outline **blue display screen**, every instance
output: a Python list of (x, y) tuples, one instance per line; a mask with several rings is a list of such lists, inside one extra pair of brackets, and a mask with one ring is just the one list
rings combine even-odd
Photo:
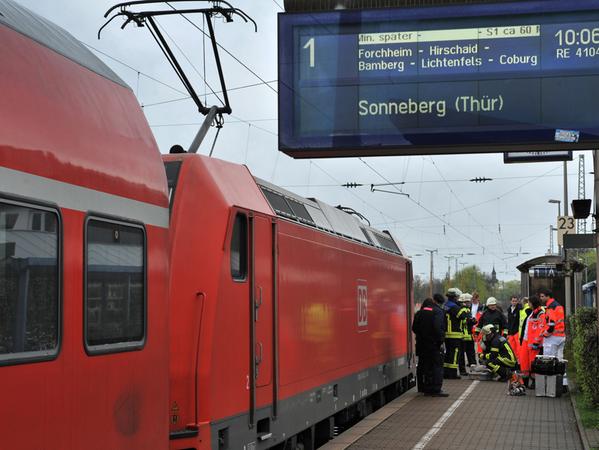
[(542, 1), (410, 9), (352, 10), (319, 13), (279, 14), (279, 149), (295, 157), (362, 156), (392, 154), (468, 153), (519, 150), (558, 150), (592, 148), (599, 143), (599, 0), (569, 2), (548, 0)]

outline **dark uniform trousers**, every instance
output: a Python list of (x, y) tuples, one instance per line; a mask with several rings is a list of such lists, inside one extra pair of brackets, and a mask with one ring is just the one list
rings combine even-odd
[(477, 364), (476, 360), (476, 356), (474, 342), (471, 340), (467, 340), (465, 338), (462, 342), (462, 349), (460, 353), (459, 361), (459, 365), (460, 373), (466, 373), (466, 366), (465, 364), (467, 359), (468, 366), (476, 365)]
[(440, 351), (424, 352), (418, 355), (417, 376), (418, 391), (428, 393), (436, 393), (441, 391), (443, 380), (443, 353)]
[(462, 339), (452, 338), (446, 338), (445, 343), (446, 349), (444, 367), (444, 378), (459, 378), (459, 354), (462, 348)]

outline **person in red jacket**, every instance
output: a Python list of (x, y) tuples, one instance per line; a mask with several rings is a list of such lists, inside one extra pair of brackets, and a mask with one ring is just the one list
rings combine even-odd
[(517, 354), (519, 350), (519, 327), (520, 311), (522, 310), (522, 306), (519, 299), (517, 295), (511, 295), (510, 305), (507, 311), (508, 320), (507, 331), (508, 336), (507, 338), (510, 345), (513, 350)]
[(523, 323), (523, 333), (520, 350), (520, 367), (522, 376), (526, 380), (525, 384), (528, 384), (528, 378), (534, 376), (530, 373), (531, 363), (540, 352), (543, 346), (543, 333), (546, 325), (546, 321), (544, 309), (541, 305), (541, 300), (536, 296), (532, 296), (529, 300), (532, 310)]
[(553, 298), (550, 291), (546, 289), (541, 289), (537, 292), (542, 303), (545, 304), (546, 326), (543, 337), (543, 354), (547, 356), (555, 356), (562, 360), (565, 341), (565, 319), (564, 308)]
[(471, 304), (471, 315), (475, 320), (475, 325), (471, 327), (471, 332), (473, 339), (475, 343), (476, 353), (478, 354), (482, 352), (482, 349), (480, 344), (481, 338), (479, 334), (476, 330), (476, 325), (480, 319), (482, 315), (483, 311), (483, 306), (480, 302), (480, 297), (478, 292), (474, 291), (472, 295)]

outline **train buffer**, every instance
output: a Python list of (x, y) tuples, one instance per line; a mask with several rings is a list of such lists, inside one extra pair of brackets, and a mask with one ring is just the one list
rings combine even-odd
[(327, 443), (321, 450), (363, 450), (370, 449), (447, 450), (582, 450), (583, 446), (577, 426), (574, 412), (568, 393), (559, 398), (536, 397), (533, 390), (527, 390), (527, 396), (507, 396), (506, 384), (492, 381), (463, 380), (444, 380), (444, 388), (451, 396), (444, 398), (426, 397), (412, 389)]

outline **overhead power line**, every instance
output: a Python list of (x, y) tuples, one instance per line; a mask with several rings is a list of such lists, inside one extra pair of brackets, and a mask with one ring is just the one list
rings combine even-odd
[[(186, 96), (188, 98), (187, 93), (169, 84), (130, 65), (115, 57), (84, 42), (82, 43), (92, 50), (129, 69), (161, 85)], [(249, 124), (255, 122), (241, 118), (235, 115), (230, 115), (234, 120), (226, 123), (242, 123)], [(253, 126), (254, 128), (276, 137), (278, 136), (278, 134), (264, 128), (254, 125)], [(161, 124), (157, 127), (176, 126), (188, 126), (191, 124), (187, 123), (188, 124)], [(255, 86), (254, 85), (240, 86), (236, 89), (241, 89), (245, 87)]]
[[(188, 94), (187, 96), (157, 102), (142, 104), (142, 108), (146, 108), (156, 106), (173, 103), (186, 100), (191, 100), (191, 98)], [(239, 90), (246, 89), (259, 86), (263, 86), (263, 83), (252, 83), (254, 84), (249, 84), (227, 89), (228, 92)], [(276, 83), (278, 80), (271, 80), (266, 83)], [(214, 94), (219, 94), (224, 91), (215, 91)], [(206, 95), (213, 95), (210, 93)]]
[[(485, 246), (479, 243), (444, 219), (419, 202), (408, 196), (407, 198), (415, 204), (424, 210), (429, 214), (437, 219), (449, 227), (468, 240), (472, 242), (485, 252)], [(389, 183), (391, 183), (387, 178), (375, 169), (365, 161), (362, 158), (358, 158), (362, 163), (368, 167), (375, 173), (384, 180)], [(397, 188), (395, 189), (399, 192), (402, 192)], [(493, 254), (493, 256), (500, 257)]]
[[(465, 179), (449, 179), (445, 180), (441, 179), (435, 180), (406, 181), (388, 183), (391, 184), (425, 184), (434, 183), (457, 182), (469, 182), (472, 180), (467, 178)], [(514, 180), (523, 179), (527, 180), (536, 179), (541, 176), (544, 177), (563, 177), (563, 174), (544, 174), (536, 176), (517, 176), (495, 177), (491, 180)], [(286, 188), (304, 188), (308, 185), (293, 184), (295, 185), (286, 185), (280, 186)], [(318, 185), (311, 185), (311, 187), (340, 187), (336, 184), (320, 184)], [(372, 182), (365, 182), (359, 183), (355, 182), (359, 187), (364, 186), (370, 186)], [(575, 172), (568, 174), (573, 176), (577, 174)]]
[(124, 62), (112, 56), (107, 53), (92, 46), (84, 42), (81, 42), (86, 46), (96, 52), (116, 62), (145, 77), (174, 91), (184, 95), (188, 94), (184, 91), (179, 89), (169, 84), (143, 72)]
[(272, 0), (275, 4), (276, 5), (283, 11), (284, 11), (284, 8), (276, 1), (278, 0)]

